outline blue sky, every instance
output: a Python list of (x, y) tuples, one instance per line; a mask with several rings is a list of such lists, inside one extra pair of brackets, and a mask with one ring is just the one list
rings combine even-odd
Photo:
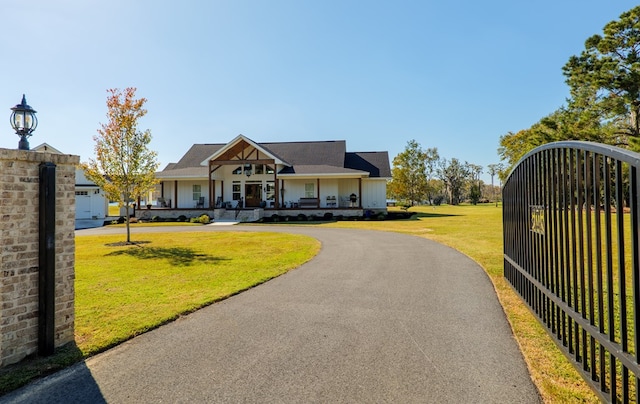
[(533, 2), (498, 0), (419, 1), (293, 0), (134, 0), (31, 0), (0, 3), (0, 36), (0, 111), (4, 104), (6, 119), (0, 129), (0, 148), (17, 148), (18, 140), (8, 122), (11, 109), (25, 93), (29, 104), (38, 111), (39, 126), (29, 141), (32, 147), (45, 142), (66, 153), (80, 155), (82, 162), (94, 156), (94, 136), (101, 123), (105, 123), (107, 88), (138, 87), (137, 96), (147, 98), (148, 115), (140, 121), (140, 129), (150, 129), (153, 136), (150, 148), (157, 151), (161, 167), (178, 160), (194, 143), (224, 143), (242, 134), (256, 141), (346, 140), (349, 151), (389, 151), (390, 161), (414, 138), (425, 148), (436, 147), (442, 157), (458, 159), (483, 166), (500, 161), (497, 152), (500, 135), (526, 128), (564, 104), (568, 91), (561, 69), (571, 55), (580, 54), (588, 37), (601, 32), (604, 25), (635, 5), (624, 0), (540, 0)]

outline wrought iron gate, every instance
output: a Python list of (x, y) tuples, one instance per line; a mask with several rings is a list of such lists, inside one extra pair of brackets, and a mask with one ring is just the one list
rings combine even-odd
[(508, 177), (503, 188), (504, 274), (564, 352), (604, 402), (638, 402), (640, 368), (638, 364), (640, 356), (640, 247), (638, 170), (640, 166), (640, 155), (615, 147), (586, 142), (569, 141), (552, 143), (539, 147), (524, 156)]

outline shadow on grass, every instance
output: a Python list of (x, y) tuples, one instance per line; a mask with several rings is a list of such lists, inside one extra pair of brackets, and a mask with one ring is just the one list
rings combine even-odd
[(143, 247), (137, 246), (140, 248), (130, 248), (112, 252), (105, 256), (120, 256), (125, 255), (139, 259), (166, 259), (171, 265), (178, 266), (189, 266), (196, 262), (201, 263), (215, 263), (223, 260), (222, 258), (216, 257), (210, 255), (199, 253), (192, 249), (180, 247), (165, 248), (149, 247)]
[(434, 213), (426, 212), (415, 212), (414, 217), (416, 218), (420, 218), (449, 217), (460, 216), (462, 215), (450, 214), (446, 214), (438, 213), (432, 212)]

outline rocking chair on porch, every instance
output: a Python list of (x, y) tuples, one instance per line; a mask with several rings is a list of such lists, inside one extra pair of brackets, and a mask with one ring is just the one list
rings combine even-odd
[(196, 204), (196, 208), (204, 208), (204, 202), (205, 198), (201, 196), (198, 200)]

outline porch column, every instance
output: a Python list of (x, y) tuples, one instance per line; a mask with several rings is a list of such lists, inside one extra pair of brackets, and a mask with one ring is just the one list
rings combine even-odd
[(274, 201), (274, 208), (278, 209), (280, 207), (279, 202), (280, 199), (279, 194), (279, 189), (280, 189), (278, 180), (277, 175), (276, 165), (274, 163), (274, 190), (275, 194)]
[(281, 182), (280, 187), (280, 191), (279, 189), (281, 196), (281, 205), (283, 208), (285, 203), (284, 196), (284, 192), (286, 191), (284, 185), (284, 180), (280, 180)]
[(174, 182), (174, 197), (172, 206), (174, 210), (178, 208), (177, 204), (178, 198), (178, 182), (176, 179)]
[(214, 208), (216, 207), (215, 202), (216, 195), (215, 192), (215, 180), (211, 179), (210, 180), (210, 201), (209, 206), (210, 208)]
[(211, 167), (212, 165), (210, 160), (208, 163), (208, 179), (209, 185), (209, 208), (215, 207), (214, 203), (215, 193), (215, 179), (214, 181), (211, 177), (212, 170), (211, 172)]
[(361, 209), (362, 209), (362, 178), (359, 178), (358, 181), (359, 191), (358, 208)]
[(317, 192), (318, 204), (318, 208), (320, 208), (320, 178), (317, 178), (316, 183)]

